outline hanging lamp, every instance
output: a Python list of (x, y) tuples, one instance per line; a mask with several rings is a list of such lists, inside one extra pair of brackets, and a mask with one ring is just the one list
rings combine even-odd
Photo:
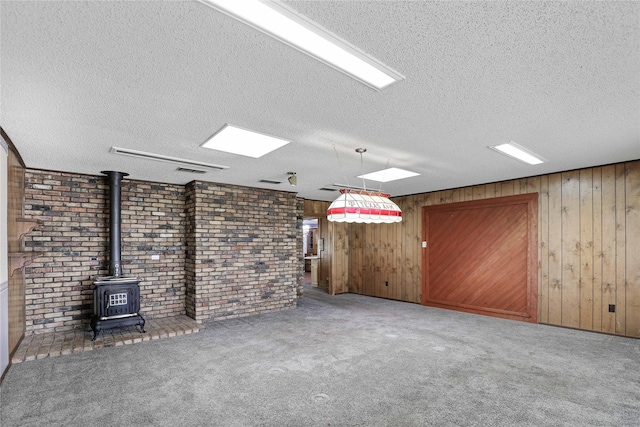
[[(333, 222), (360, 223), (396, 223), (402, 221), (402, 213), (400, 208), (393, 202), (389, 198), (390, 195), (377, 191), (372, 191), (366, 190), (363, 177), (363, 189), (353, 189), (349, 188), (340, 190), (341, 195), (330, 205), (327, 211), (327, 220)], [(360, 154), (362, 163), (362, 154), (367, 150), (363, 148), (359, 148), (355, 151)]]

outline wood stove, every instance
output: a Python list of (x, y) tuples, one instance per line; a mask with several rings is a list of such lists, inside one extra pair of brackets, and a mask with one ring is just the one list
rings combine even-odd
[(139, 312), (140, 308), (140, 298), (139, 279), (134, 277), (123, 277), (121, 262), (121, 239), (120, 235), (121, 219), (121, 182), (123, 177), (128, 175), (127, 173), (111, 171), (102, 171), (109, 177), (110, 209), (110, 237), (109, 276), (98, 277), (93, 283), (94, 310), (90, 325), (94, 333), (93, 341), (101, 330), (110, 328), (136, 325), (140, 327), (141, 332), (145, 332), (144, 328), (145, 320)]

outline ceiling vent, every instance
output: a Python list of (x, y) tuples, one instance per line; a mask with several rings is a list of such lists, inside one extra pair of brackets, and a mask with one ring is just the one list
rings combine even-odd
[(262, 183), (271, 184), (279, 184), (283, 183), (280, 181), (270, 180), (264, 179), (262, 179), (258, 182)]
[(188, 166), (194, 166), (207, 169), (220, 170), (228, 169), (230, 167), (191, 160), (177, 158), (158, 154), (116, 147), (111, 147), (110, 153), (117, 154), (144, 159), (170, 163)]
[(195, 169), (186, 168), (182, 167), (180, 167), (176, 169), (177, 171), (182, 172), (198, 174), (205, 174), (206, 172), (206, 171)]

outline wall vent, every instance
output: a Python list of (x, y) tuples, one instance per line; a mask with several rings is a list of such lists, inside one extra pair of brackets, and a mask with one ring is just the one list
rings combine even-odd
[(323, 191), (329, 191), (334, 192), (338, 190), (334, 188), (323, 187), (318, 190)]
[(152, 160), (170, 163), (188, 166), (193, 166), (210, 169), (219, 170), (227, 169), (230, 167), (185, 159), (184, 159), (152, 153), (135, 150), (116, 147), (111, 147), (110, 153), (117, 154), (133, 157), (149, 160)]
[(271, 180), (263, 179), (262, 179), (258, 182), (269, 184), (279, 184), (283, 183), (280, 181)]
[(207, 173), (206, 171), (195, 169), (186, 168), (182, 167), (178, 167), (176, 170), (182, 172), (198, 174), (203, 174)]

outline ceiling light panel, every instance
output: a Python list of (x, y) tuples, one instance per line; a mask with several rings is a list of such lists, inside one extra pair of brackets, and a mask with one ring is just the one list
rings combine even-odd
[(208, 5), (265, 33), (360, 81), (378, 90), (404, 78), (402, 75), (360, 51), (316, 24), (277, 1), (242, 0), (200, 0), (201, 3)]
[(545, 159), (538, 155), (517, 144), (513, 142), (509, 142), (511, 143), (507, 143), (488, 147), (503, 154), (520, 161), (528, 164), (533, 165), (544, 163)]
[(214, 134), (211, 138), (201, 145), (202, 147), (214, 150), (256, 158), (259, 158), (289, 143), (289, 141), (229, 125), (225, 125), (224, 127)]
[(381, 182), (388, 182), (420, 175), (417, 173), (397, 168), (389, 168), (382, 170), (363, 175), (358, 176), (358, 178)]

